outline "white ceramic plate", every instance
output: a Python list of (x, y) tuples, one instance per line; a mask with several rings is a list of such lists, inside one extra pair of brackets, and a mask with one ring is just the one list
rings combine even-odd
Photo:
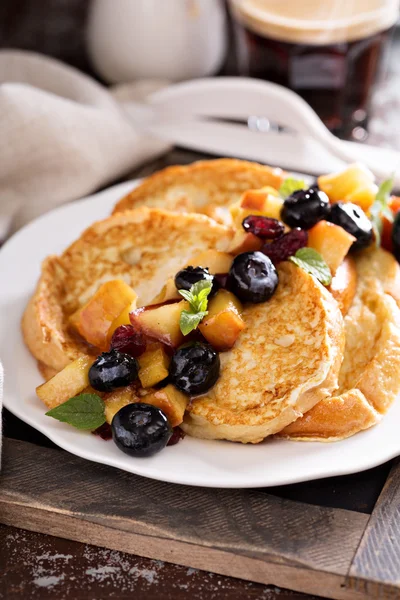
[(62, 448), (81, 457), (155, 479), (176, 483), (212, 487), (238, 488), (274, 486), (357, 472), (380, 464), (400, 454), (400, 400), (393, 406), (380, 425), (341, 442), (333, 443), (300, 443), (274, 440), (255, 445), (244, 445), (218, 441), (205, 441), (187, 437), (177, 445), (169, 448), (149, 459), (133, 459), (119, 451), (112, 441), (107, 442), (89, 433), (82, 432), (45, 416), (45, 408), (35, 396), (35, 387), (42, 381), (34, 360), (24, 346), (20, 330), (20, 322), (23, 311), (39, 277), (41, 261), (49, 254), (60, 252), (94, 221), (107, 216), (115, 202), (136, 183), (130, 182), (114, 187), (78, 202), (61, 207), (43, 216), (21, 230), (6, 243), (0, 252), (0, 355), (5, 371), (4, 404), (12, 413), (44, 434)]

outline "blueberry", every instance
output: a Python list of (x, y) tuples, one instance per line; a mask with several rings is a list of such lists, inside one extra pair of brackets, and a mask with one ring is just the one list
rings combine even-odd
[(210, 274), (207, 267), (195, 266), (188, 266), (177, 273), (175, 277), (175, 285), (177, 289), (190, 290), (191, 286), (199, 281), (203, 280), (207, 280), (212, 282), (212, 288), (209, 297), (215, 294), (219, 287), (217, 281), (215, 281), (213, 275)]
[(197, 342), (181, 346), (172, 357), (169, 370), (170, 380), (179, 390), (189, 395), (195, 396), (207, 392), (216, 382), (219, 376), (220, 368), (220, 361), (218, 353), (209, 345), (204, 343)]
[(111, 351), (100, 355), (91, 366), (89, 372), (89, 383), (96, 390), (104, 392), (109, 392), (119, 387), (127, 386), (137, 378), (139, 366), (137, 361), (134, 357), (116, 350)]
[(327, 220), (342, 227), (346, 231), (355, 237), (356, 241), (351, 245), (351, 250), (358, 250), (369, 246), (373, 240), (373, 231), (371, 222), (360, 207), (350, 202), (339, 202), (332, 205), (329, 216), (328, 216)]
[(173, 430), (164, 412), (156, 406), (143, 403), (132, 403), (121, 408), (114, 416), (111, 425), (113, 439), (118, 448), (130, 456), (139, 457), (150, 457), (163, 449), (167, 444), (173, 434)]
[(299, 227), (303, 229), (309, 229), (321, 220), (326, 218), (329, 213), (329, 200), (327, 195), (316, 188), (312, 187), (307, 190), (297, 190), (292, 195), (285, 199), (281, 212), (281, 219), (292, 228)]
[(229, 274), (229, 288), (241, 301), (256, 303), (263, 302), (269, 299), (275, 291), (278, 284), (278, 275), (275, 267), (269, 257), (258, 251), (239, 254), (233, 261)]
[(400, 212), (398, 213), (397, 213), (394, 219), (392, 231), (392, 235), (393, 253), (397, 260), (398, 261), (400, 262)]

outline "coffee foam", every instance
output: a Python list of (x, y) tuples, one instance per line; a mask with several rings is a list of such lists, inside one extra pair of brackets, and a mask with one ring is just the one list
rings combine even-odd
[(390, 28), (396, 21), (399, 15), (400, 0), (231, 0), (233, 11), (237, 19), (246, 27), (261, 35), (287, 42), (314, 45), (321, 45), (354, 41), (365, 38)]

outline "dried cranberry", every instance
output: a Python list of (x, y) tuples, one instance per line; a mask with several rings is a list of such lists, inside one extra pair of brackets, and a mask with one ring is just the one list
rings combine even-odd
[(178, 427), (173, 428), (173, 433), (167, 444), (167, 446), (169, 446), (176, 445), (179, 441), (185, 437), (185, 433)]
[(268, 256), (275, 265), (282, 261), (284, 261), (295, 254), (299, 249), (305, 247), (308, 241), (308, 232), (299, 228), (296, 228), (269, 244), (264, 244), (261, 250), (264, 254)]
[(112, 437), (112, 432), (110, 424), (106, 422), (98, 428), (92, 432), (94, 435), (98, 435), (100, 437), (104, 440), (110, 440)]
[(249, 215), (243, 220), (242, 225), (243, 229), (247, 232), (252, 233), (256, 236), (263, 239), (276, 239), (282, 236), (285, 230), (283, 223), (276, 219), (263, 216)]
[(110, 350), (117, 350), (136, 358), (143, 354), (146, 349), (146, 339), (142, 332), (137, 326), (129, 325), (122, 325), (114, 331), (111, 341)]

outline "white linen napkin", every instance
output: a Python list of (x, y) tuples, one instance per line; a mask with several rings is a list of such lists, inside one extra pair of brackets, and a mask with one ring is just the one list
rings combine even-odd
[(116, 98), (124, 100), (144, 100), (145, 95), (160, 85), (124, 84), (123, 89), (109, 90), (77, 70), (51, 58), (25, 51), (0, 50), (0, 239), (4, 236), (12, 221), (14, 230), (40, 214), (63, 202), (81, 197), (118, 178), (139, 164), (164, 152), (168, 147), (165, 143), (140, 132), (140, 126), (136, 130), (131, 119), (127, 119)]
[[(139, 164), (166, 151), (168, 147), (165, 143), (142, 133), (132, 125), (132, 110), (128, 121), (116, 99), (127, 102), (135, 100), (143, 101), (147, 95), (167, 82), (144, 82), (126, 85), (109, 91), (86, 75), (51, 58), (24, 51), (0, 50), (0, 242), (10, 233), (35, 217), (61, 203), (81, 197), (118, 178)], [(0, 361), (0, 459), (1, 455), (1, 421), (3, 369)]]

